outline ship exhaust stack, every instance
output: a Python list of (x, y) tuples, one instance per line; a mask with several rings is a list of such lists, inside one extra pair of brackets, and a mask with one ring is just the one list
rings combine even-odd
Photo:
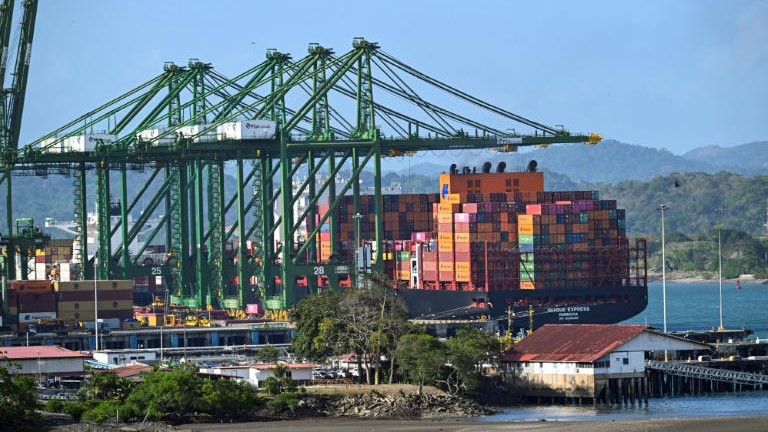
[(528, 163), (527, 170), (528, 172), (533, 173), (537, 172), (537, 165), (538, 165), (536, 160), (532, 160)]

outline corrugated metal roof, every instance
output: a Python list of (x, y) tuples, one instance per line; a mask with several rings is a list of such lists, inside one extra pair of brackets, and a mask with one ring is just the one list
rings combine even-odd
[(87, 357), (87, 356), (77, 351), (70, 350), (54, 345), (48, 346), (33, 346), (11, 347), (0, 347), (0, 359), (19, 360), (29, 359), (64, 358)]
[(133, 377), (139, 375), (144, 372), (148, 372), (153, 370), (152, 366), (140, 363), (135, 363), (115, 368), (101, 372), (102, 373), (115, 373), (118, 377), (123, 378)]
[(612, 325), (590, 324), (552, 324), (543, 326), (514, 346), (511, 350), (504, 355), (504, 361), (520, 362), (537, 361), (560, 362), (594, 362), (638, 335), (644, 332), (648, 327), (644, 325)]

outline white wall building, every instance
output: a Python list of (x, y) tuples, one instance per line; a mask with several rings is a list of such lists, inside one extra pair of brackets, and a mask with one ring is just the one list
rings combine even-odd
[(41, 382), (48, 377), (55, 376), (59, 377), (74, 376), (82, 376), (84, 372), (85, 355), (77, 351), (69, 350), (55, 345), (45, 346), (0, 347), (0, 365), (6, 368), (13, 374), (36, 375)]
[[(245, 381), (257, 387), (261, 387), (264, 381), (270, 377), (274, 377), (274, 369), (278, 366), (275, 364), (256, 364), (254, 365), (223, 366), (208, 368), (200, 368), (201, 373), (223, 376)], [(312, 371), (315, 365), (304, 363), (280, 363), (288, 368), (288, 377), (299, 384), (308, 384), (312, 378)]]
[(101, 350), (93, 353), (93, 359), (98, 362), (113, 365), (126, 365), (137, 362), (140, 363), (153, 363), (157, 361), (157, 353), (152, 350)]
[(567, 324), (563, 325), (545, 325), (524, 339), (503, 356), (503, 368), (505, 377), (521, 395), (528, 397), (543, 397), (605, 399), (618, 392), (623, 395), (628, 392), (635, 396), (644, 395), (646, 373), (644, 360), (653, 354), (667, 352), (672, 358), (684, 353), (683, 357), (690, 358), (693, 352), (710, 351), (708, 345), (660, 333), (642, 325), (615, 325)]

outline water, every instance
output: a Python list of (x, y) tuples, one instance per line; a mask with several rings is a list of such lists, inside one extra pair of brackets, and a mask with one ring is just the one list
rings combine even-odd
[(477, 421), (510, 422), (541, 421), (595, 421), (644, 420), (670, 418), (734, 417), (749, 415), (766, 415), (766, 405), (768, 401), (768, 390), (721, 394), (710, 396), (662, 398), (649, 400), (648, 406), (619, 406), (609, 407), (577, 406), (567, 405), (545, 406), (515, 407), (498, 414), (481, 417)]
[[(667, 331), (704, 330), (719, 327), (719, 283), (667, 283)], [(753, 337), (768, 338), (768, 285), (753, 283), (742, 283), (742, 289), (737, 289), (735, 284), (723, 282), (723, 326), (728, 329), (738, 329), (745, 327), (754, 331)], [(624, 322), (628, 324), (647, 324), (663, 330), (663, 290), (661, 282), (649, 285), (648, 305), (644, 312)]]
[[(546, 420), (551, 421), (588, 421), (635, 420), (669, 418), (726, 417), (749, 415), (767, 415), (768, 390), (732, 393), (724, 393), (708, 396), (650, 399), (648, 406), (617, 406), (611, 407), (586, 405), (582, 406), (531, 406), (510, 408), (501, 413), (483, 417), (478, 421), (517, 422)], [(667, 283), (667, 331), (705, 330), (720, 326), (720, 296), (718, 283)], [(723, 283), (723, 326), (728, 329), (750, 328), (755, 332), (751, 338), (768, 339), (768, 285), (753, 283), (742, 283), (742, 289), (737, 289), (734, 283)], [(628, 324), (646, 324), (663, 329), (663, 291), (661, 282), (649, 285), (648, 306), (644, 312), (624, 322)]]

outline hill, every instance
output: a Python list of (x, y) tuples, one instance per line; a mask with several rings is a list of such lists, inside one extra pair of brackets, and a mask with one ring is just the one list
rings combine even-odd
[(765, 174), (768, 173), (768, 141), (750, 143), (728, 148), (724, 148), (719, 146), (710, 146), (700, 147), (683, 154), (682, 157), (688, 160), (706, 163), (723, 170), (749, 175)]

